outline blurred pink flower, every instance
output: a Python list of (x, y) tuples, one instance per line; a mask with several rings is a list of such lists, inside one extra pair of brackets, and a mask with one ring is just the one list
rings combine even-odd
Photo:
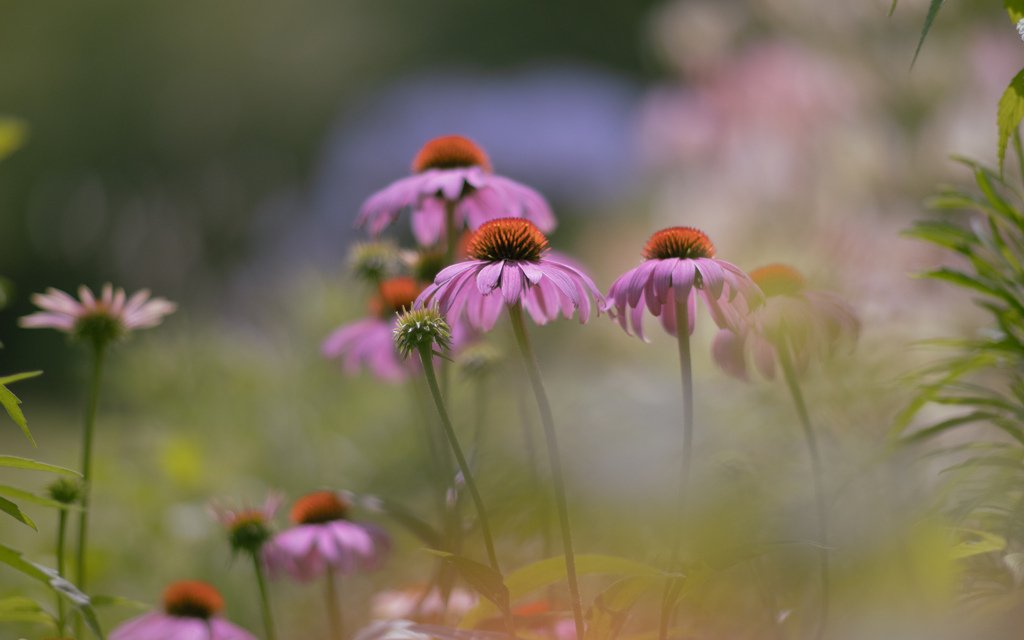
[[(718, 327), (737, 326), (740, 316), (763, 301), (762, 293), (745, 273), (730, 263), (713, 258), (715, 248), (704, 233), (688, 227), (673, 227), (656, 232), (647, 243), (644, 254), (646, 262), (622, 275), (612, 284), (607, 297), (606, 309), (629, 335), (631, 325), (637, 336), (646, 341), (642, 326), (644, 305), (655, 316), (660, 318), (663, 327), (671, 335), (677, 335), (676, 300), (687, 300), (688, 333), (692, 335), (695, 325), (696, 297), (699, 292)], [(627, 306), (631, 309), (627, 323)]]
[(468, 247), (469, 260), (457, 263), (442, 270), (416, 300), (417, 308), (435, 304), (452, 325), (461, 318), (463, 306), (470, 325), (477, 330), (491, 331), (504, 306), (513, 306), (521, 302), (537, 324), (542, 325), (558, 317), (559, 311), (568, 320), (578, 308), (580, 322), (585, 323), (590, 317), (591, 305), (588, 294), (596, 300), (598, 314), (604, 301), (591, 279), (576, 266), (551, 256), (547, 250), (547, 239), (535, 225), (526, 219), (503, 218), (484, 222), (471, 238)]
[(451, 590), (446, 608), (439, 587), (434, 587), (426, 593), (428, 585), (423, 583), (415, 583), (401, 589), (384, 591), (374, 595), (371, 601), (371, 613), (374, 618), (387, 620), (404, 619), (443, 624), (446, 612), (457, 620), (477, 604), (478, 599), (475, 594), (459, 587)]
[(740, 326), (721, 329), (712, 343), (712, 356), (723, 370), (740, 379), (748, 379), (746, 360), (749, 351), (758, 370), (767, 379), (774, 379), (778, 345), (788, 344), (798, 373), (805, 371), (811, 358), (831, 355), (844, 337), (856, 340), (861, 325), (852, 307), (838, 295), (831, 292), (805, 289), (803, 276), (793, 268), (776, 263), (756, 270), (749, 275), (766, 295), (766, 304), (746, 316)]
[(246, 551), (255, 555), (260, 553), (263, 546), (272, 534), (272, 522), (277, 510), (284, 500), (284, 494), (280, 492), (272, 492), (267, 494), (262, 507), (237, 506), (230, 500), (226, 504), (212, 499), (208, 505), (209, 513), (226, 529), (233, 551)]
[(390, 551), (391, 539), (383, 529), (372, 524), (353, 522), (347, 519), (351, 503), (336, 491), (318, 491), (296, 500), (289, 517), (297, 526), (276, 534), (264, 548), (264, 558), (271, 575), (276, 578), (284, 571), (297, 581), (306, 582), (316, 579), (329, 570), (345, 575), (361, 570), (370, 571), (379, 568)]
[(90, 289), (83, 284), (79, 289), (80, 302), (61, 290), (49, 288), (46, 294), (32, 294), (32, 303), (45, 310), (20, 318), (19, 325), (28, 328), (51, 328), (82, 337), (100, 337), (104, 339), (116, 339), (135, 329), (147, 328), (159, 325), (163, 317), (175, 311), (178, 305), (163, 298), (150, 299), (150, 291), (146, 289), (140, 290), (127, 300), (123, 288), (114, 289), (108, 282), (103, 287), (100, 299), (96, 299)]
[(473, 231), (488, 220), (505, 217), (521, 217), (533, 222), (544, 231), (552, 231), (556, 225), (554, 215), (544, 198), (533, 189), (492, 173), (490, 162), (483, 150), (473, 142), (461, 136), (445, 136), (430, 141), (419, 151), (412, 165), (414, 175), (397, 181), (369, 198), (361, 209), (355, 226), (368, 225), (370, 233), (375, 236), (394, 221), (406, 207), (412, 210), (411, 225), (417, 241), (423, 246), (432, 246), (438, 243), (446, 224), (446, 205), (455, 202), (453, 223), (458, 231), (467, 224)]
[(127, 621), (115, 628), (108, 636), (110, 640), (194, 640), (200, 638), (204, 640), (258, 640), (253, 635), (217, 615), (224, 607), (224, 600), (217, 590), (207, 583), (196, 581), (178, 581), (168, 586), (163, 593), (164, 612), (150, 612)]

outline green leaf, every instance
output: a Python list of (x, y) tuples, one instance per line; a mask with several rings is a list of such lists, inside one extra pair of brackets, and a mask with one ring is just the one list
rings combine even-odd
[(1008, 13), (1011, 20), (1015, 23), (1019, 22), (1022, 19), (1024, 19), (1024, 0), (1004, 0), (1004, 6)]
[[(516, 571), (507, 576), (504, 581), (513, 602), (539, 588), (555, 582), (567, 579), (565, 560), (562, 555), (531, 564)], [(576, 555), (576, 569), (579, 576), (598, 573), (637, 575), (663, 575), (660, 570), (644, 564), (615, 556), (593, 555)], [(497, 613), (497, 609), (486, 602), (482, 601), (465, 615), (459, 626), (464, 629), (471, 628)]]
[(23, 145), (28, 133), (28, 126), (25, 121), (17, 118), (7, 117), (0, 117), (0, 160), (2, 160), (11, 154)]
[(60, 596), (70, 601), (76, 611), (81, 615), (96, 637), (101, 640), (105, 638), (97, 619), (89, 597), (54, 570), (44, 566), (24, 560), (21, 552), (0, 543), (0, 561), (25, 574), (46, 584)]
[(28, 372), (0, 378), (0, 404), (2, 404), (10, 416), (21, 428), (32, 444), (36, 446), (35, 442), (27, 426), (27, 422), (19, 406), (22, 402), (12, 392), (7, 389), (5, 385), (24, 379), (40, 375), (43, 371), (37, 371), (33, 372)]
[(951, 250), (962, 251), (976, 242), (975, 236), (970, 232), (958, 226), (945, 222), (918, 222), (911, 229), (903, 231), (900, 235), (907, 237), (926, 241)]
[(654, 588), (663, 585), (665, 578), (661, 576), (630, 576), (613, 583), (598, 595), (586, 614), (586, 640), (612, 640), (616, 637), (628, 618), (629, 612), (635, 603)]
[(61, 467), (14, 456), (0, 456), (0, 466), (54, 472), (80, 476), (81, 474), (75, 471)]
[(441, 551), (427, 549), (426, 550), (443, 558), (457, 569), (462, 578), (483, 596), (496, 605), (501, 612), (505, 613), (510, 611), (510, 604), (509, 591), (504, 582), (501, 573), (490, 567), (464, 557)]
[(34, 522), (28, 516), (22, 512), (16, 504), (4, 498), (0, 497), (0, 510), (8, 514), (17, 520), (29, 526), (38, 532), (38, 529)]
[(971, 289), (992, 296), (1002, 298), (1004, 297), (1004, 293), (988, 285), (965, 273), (944, 267), (936, 270), (921, 273), (918, 277), (940, 280), (965, 288)]
[(888, 13), (888, 17), (892, 16), (896, 8), (897, 4), (897, 0), (892, 0), (892, 3), (890, 9)]
[(54, 616), (41, 607), (37, 602), (25, 597), (11, 597), (0, 600), (0, 622), (42, 623), (57, 626)]
[(23, 560), (21, 552), (5, 546), (0, 542), (0, 561), (31, 577), (49, 584), (49, 577), (34, 564)]
[(43, 506), (60, 509), (80, 511), (83, 509), (80, 506), (62, 503), (55, 500), (37, 495), (27, 491), (4, 485), (0, 485), (0, 494)]
[(949, 552), (949, 557), (954, 560), (994, 551), (1000, 551), (1006, 548), (1007, 543), (1006, 539), (1001, 536), (981, 530), (960, 528), (956, 530), (977, 539), (965, 540), (953, 546)]
[(911, 67), (912, 69), (919, 54), (926, 36), (927, 35), (938, 12), (945, 0), (931, 0), (931, 2), (926, 17), (921, 35), (912, 62)]
[(1021, 70), (1012, 80), (999, 102), (997, 120), (999, 132), (998, 154), (1000, 175), (1002, 173), (1006, 148), (1010, 137), (1017, 128), (1024, 117), (1024, 70)]

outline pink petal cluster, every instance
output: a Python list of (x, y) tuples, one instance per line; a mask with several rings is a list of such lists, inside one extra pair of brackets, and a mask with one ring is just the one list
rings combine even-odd
[(417, 583), (401, 589), (384, 591), (374, 595), (371, 601), (371, 611), (374, 618), (384, 620), (406, 619), (423, 621), (442, 622), (446, 613), (458, 620), (478, 603), (478, 597), (470, 591), (456, 587), (451, 590), (446, 607), (439, 588), (435, 586), (426, 593), (427, 584)]
[(132, 619), (115, 628), (107, 637), (111, 640), (259, 640), (254, 635), (220, 617), (214, 617), (207, 619), (171, 615), (161, 612), (150, 612)]
[(308, 582), (316, 579), (330, 570), (345, 576), (358, 570), (371, 571), (380, 567), (390, 551), (391, 539), (383, 529), (372, 524), (340, 520), (333, 520), (328, 522), (299, 525), (277, 534), (264, 548), (264, 559), (272, 577), (278, 578), (284, 572), (297, 581)]
[(244, 520), (258, 519), (267, 523), (271, 522), (286, 497), (283, 492), (275, 491), (267, 494), (262, 505), (258, 507), (240, 506), (230, 500), (225, 504), (217, 500), (211, 500), (208, 506), (208, 511), (222, 526), (230, 528)]
[(52, 328), (68, 333), (74, 333), (79, 322), (84, 319), (103, 316), (119, 322), (125, 331), (158, 326), (164, 317), (177, 309), (177, 305), (162, 298), (150, 298), (150, 290), (142, 289), (127, 299), (123, 288), (115, 289), (108, 283), (103, 286), (100, 298), (96, 298), (91, 290), (83, 284), (79, 289), (79, 300), (60, 290), (49, 288), (45, 294), (33, 294), (31, 301), (44, 310), (21, 318), (18, 323), (25, 328)]

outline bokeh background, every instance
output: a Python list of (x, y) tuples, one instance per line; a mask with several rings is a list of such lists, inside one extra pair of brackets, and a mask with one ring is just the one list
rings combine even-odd
[[(657, 228), (680, 224), (706, 230), (723, 258), (747, 270), (783, 260), (853, 302), (864, 322), (860, 344), (809, 376), (806, 392), (825, 443), (837, 552), (836, 638), (947, 631), (965, 622), (944, 617), (957, 594), (957, 566), (942, 556), (943, 522), (934, 505), (935, 468), (907, 462), (872, 466), (892, 418), (909, 396), (901, 374), (932, 357), (914, 341), (976, 333), (983, 319), (965, 294), (909, 276), (949, 257), (897, 234), (926, 213), (920, 202), (939, 184), (971, 177), (947, 158), (955, 152), (993, 164), (996, 150), (995, 104), (1024, 59), (1024, 47), (998, 2), (947, 2), (911, 71), (927, 1), (901, 0), (890, 18), (890, 0), (593, 0), (589, 2), (432, 0), (148, 2), (89, 0), (75, 3), (0, 1), (0, 113), (25, 119), (30, 129), (26, 145), (0, 165), (0, 264), (7, 304), (0, 312), (0, 373), (44, 369), (45, 375), (16, 386), (40, 449), (33, 451), (13, 426), (0, 432), (2, 452), (76, 467), (89, 355), (55, 332), (18, 329), (32, 292), (112, 282), (131, 291), (145, 286), (181, 305), (162, 328), (139, 333), (110, 357), (99, 422), (93, 526), (95, 591), (153, 603), (168, 580), (206, 578), (225, 592), (231, 619), (260, 630), (252, 572), (232, 555), (204, 506), (212, 496), (259, 502), (270, 488), (295, 496), (323, 487), (387, 496), (430, 518), (437, 516), (409, 389), (349, 376), (319, 356), (319, 343), (335, 326), (363, 315), (368, 292), (346, 274), (345, 259), (362, 199), (405, 173), (417, 148), (433, 136), (459, 132), (483, 144), (499, 172), (536, 187), (549, 198), (561, 223), (551, 244), (588, 265), (601, 289), (639, 261), (643, 242)], [(650, 323), (653, 346), (628, 337), (604, 318), (583, 326), (564, 321), (534, 331), (563, 441), (579, 550), (661, 563), (680, 451), (678, 371), (671, 340)], [(698, 520), (708, 540), (812, 539), (811, 489), (803, 446), (788, 397), (778, 385), (730, 380), (708, 359), (713, 324), (702, 314), (695, 339)], [(492, 382), (478, 477), (501, 534), (499, 553), (512, 568), (542, 558), (548, 505), (543, 459), (530, 451), (523, 424), (540, 444), (530, 398), (521, 412), (520, 363), (511, 357)], [(725, 637), (765, 623), (756, 616), (813, 608), (815, 553), (796, 549), (765, 560), (772, 603), (764, 605), (742, 569), (707, 588), (689, 616), (709, 615), (708, 637)], [(433, 566), (421, 543), (378, 515), (363, 512), (394, 532), (397, 550), (384, 571), (347, 580), (343, 589), (350, 628), (367, 620), (369, 596), (381, 589), (428, 578)], [(312, 637), (325, 631), (320, 589), (280, 583), (274, 589), (282, 637)], [(52, 513), (28, 506), (43, 534), (0, 521), (5, 540), (52, 566)], [(466, 437), (473, 432), (474, 386), (455, 377), (453, 411)], [(3, 570), (0, 597), (35, 589)], [(45, 628), (10, 626), (0, 637), (45, 637)], [(507, 327), (500, 323), (492, 342), (514, 357)], [(135, 612), (110, 608), (101, 615), (108, 626)], [(48, 478), (18, 474), (15, 483), (42, 488)], [(399, 224), (392, 235), (408, 245), (412, 237)], [(586, 581), (591, 597), (603, 583)], [(472, 538), (466, 553), (483, 554)]]

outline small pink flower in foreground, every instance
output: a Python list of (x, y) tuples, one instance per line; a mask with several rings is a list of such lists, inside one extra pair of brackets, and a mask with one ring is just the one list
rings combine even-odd
[(451, 590), (446, 608), (439, 588), (435, 586), (427, 593), (428, 584), (416, 583), (397, 590), (384, 591), (374, 595), (371, 601), (371, 611), (374, 618), (384, 620), (407, 619), (426, 623), (443, 624), (446, 613), (458, 621), (479, 602), (475, 593), (456, 587)]
[(132, 619), (115, 628), (109, 635), (109, 640), (230, 640), (257, 640), (254, 635), (216, 615), (224, 608), (224, 600), (217, 590), (207, 583), (198, 581), (177, 581), (168, 586), (163, 593), (164, 612), (151, 612)]
[(132, 330), (157, 326), (165, 316), (175, 311), (178, 305), (163, 298), (150, 298), (150, 291), (144, 288), (127, 299), (123, 288), (114, 289), (109, 282), (103, 288), (100, 298), (96, 299), (92, 291), (83, 284), (79, 289), (80, 302), (61, 290), (49, 288), (46, 294), (32, 294), (32, 303), (45, 310), (21, 318), (18, 323), (25, 328), (53, 328), (80, 338), (103, 342), (107, 342), (124, 337)]
[(379, 568), (390, 550), (392, 540), (384, 530), (372, 524), (351, 522), (347, 518), (352, 504), (338, 492), (320, 491), (305, 496), (296, 501), (289, 516), (297, 526), (277, 534), (264, 548), (265, 560), (272, 576), (276, 577), (284, 570), (296, 581), (306, 582), (316, 579), (330, 570), (347, 576), (358, 569), (369, 571)]
[(578, 308), (580, 322), (585, 323), (590, 317), (591, 305), (588, 293), (596, 300), (598, 314), (604, 301), (591, 279), (579, 269), (548, 254), (547, 239), (532, 222), (519, 218), (502, 218), (484, 223), (473, 235), (468, 246), (469, 260), (444, 268), (416, 300), (417, 308), (436, 304), (449, 323), (454, 325), (465, 306), (467, 319), (473, 328), (485, 331), (491, 330), (503, 308), (521, 303), (537, 324), (542, 325), (557, 318), (559, 313), (569, 319)]
[[(699, 292), (718, 327), (735, 326), (740, 316), (763, 301), (761, 292), (745, 273), (730, 263), (714, 258), (715, 248), (704, 233), (688, 227), (673, 227), (656, 232), (649, 240), (644, 251), (644, 263), (620, 276), (610, 287), (605, 308), (629, 335), (629, 324), (638, 337), (647, 341), (642, 328), (642, 318), (645, 305), (652, 315), (660, 318), (663, 327), (670, 335), (677, 336), (676, 300), (687, 300), (688, 332), (692, 335), (695, 325), (696, 297)], [(630, 308), (628, 325), (626, 308)]]
[(369, 198), (363, 206), (356, 223), (360, 227), (368, 224), (371, 235), (375, 236), (394, 221), (405, 208), (412, 208), (412, 231), (421, 245), (431, 246), (437, 243), (446, 226), (446, 204), (455, 203), (453, 225), (460, 230), (466, 223), (473, 231), (488, 220), (505, 217), (521, 217), (532, 221), (544, 231), (552, 231), (557, 224), (548, 204), (540, 194), (528, 187), (492, 173), (489, 159), (482, 149), (470, 140), (460, 136), (445, 136), (430, 141), (419, 151), (412, 165), (414, 175), (397, 181)]
[(284, 493), (272, 492), (267, 495), (261, 507), (236, 506), (231, 500), (227, 505), (213, 499), (209, 505), (210, 514), (226, 529), (233, 552), (244, 551), (254, 555), (260, 552), (264, 544), (272, 535), (272, 522), (277, 510), (284, 500)]
[(765, 378), (773, 379), (775, 374), (776, 348), (780, 345), (789, 344), (797, 373), (803, 373), (812, 357), (826, 357), (832, 354), (844, 336), (856, 340), (859, 334), (860, 322), (851, 306), (837, 294), (826, 291), (805, 289), (804, 277), (788, 265), (774, 264), (752, 271), (750, 276), (767, 298), (765, 305), (746, 316), (742, 324), (733, 330), (727, 328), (719, 331), (712, 344), (712, 357), (727, 373), (744, 380), (748, 379), (746, 362), (748, 349), (752, 354), (756, 367)]

